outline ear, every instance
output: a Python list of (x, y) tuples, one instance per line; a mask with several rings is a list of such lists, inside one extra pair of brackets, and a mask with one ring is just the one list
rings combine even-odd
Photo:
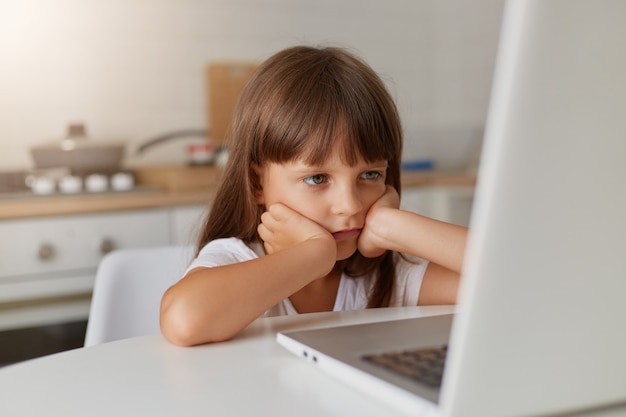
[(254, 178), (253, 177), (254, 194), (257, 205), (263, 205), (264, 203), (263, 183), (264, 175), (264, 170), (255, 163), (252, 163), (251, 165)]

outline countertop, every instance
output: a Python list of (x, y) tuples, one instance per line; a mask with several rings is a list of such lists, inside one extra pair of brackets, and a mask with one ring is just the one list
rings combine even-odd
[[(127, 210), (209, 204), (212, 198), (214, 187), (210, 186), (199, 186), (195, 188), (179, 189), (167, 189), (166, 187), (144, 186), (140, 183), (136, 190), (126, 192), (88, 193), (73, 195), (54, 194), (47, 196), (36, 196), (32, 195), (16, 196), (0, 199), (0, 220), (61, 215), (66, 215)], [(437, 186), (451, 186), (474, 187), (476, 180), (476, 175), (460, 172), (416, 171), (402, 173), (402, 180), (403, 188)]]

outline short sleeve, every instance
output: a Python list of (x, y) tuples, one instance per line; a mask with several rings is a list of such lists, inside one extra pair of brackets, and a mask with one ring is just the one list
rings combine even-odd
[(396, 281), (391, 301), (389, 306), (416, 306), (418, 301), (419, 295), (425, 272), (428, 265), (428, 261), (420, 258), (412, 257), (405, 255), (398, 255), (396, 267)]
[(214, 240), (205, 245), (201, 250), (196, 258), (192, 262), (185, 272), (185, 274), (191, 270), (198, 267), (212, 267), (232, 264), (257, 258), (263, 254), (256, 251), (263, 250), (259, 247), (246, 245), (242, 240), (235, 238), (224, 238)]

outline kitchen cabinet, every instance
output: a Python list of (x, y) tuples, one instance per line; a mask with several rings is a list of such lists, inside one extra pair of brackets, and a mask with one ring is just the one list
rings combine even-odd
[(422, 187), (410, 187), (402, 190), (401, 208), (439, 220), (464, 226), (469, 226), (474, 194), (474, 186), (424, 186)]
[(163, 210), (140, 210), (126, 212), (24, 219), (0, 223), (0, 263), (2, 267), (1, 276), (20, 276), (56, 273), (63, 271), (88, 269), (98, 264), (103, 255), (117, 248), (170, 243), (167, 212)]
[(170, 229), (171, 243), (181, 245), (195, 245), (203, 226), (203, 223), (208, 211), (208, 205), (190, 205), (188, 206), (183, 206), (170, 209)]
[(206, 211), (205, 204), (173, 207), (58, 216), (17, 219), (0, 221), (0, 330), (87, 319), (91, 293), (98, 263), (109, 251), (121, 248), (156, 246), (172, 244), (188, 244), (195, 241), (202, 217)]

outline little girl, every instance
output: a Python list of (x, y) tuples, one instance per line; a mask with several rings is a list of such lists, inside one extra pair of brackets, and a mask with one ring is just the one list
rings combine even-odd
[(233, 120), (229, 160), (215, 194), (210, 213), (200, 237), (197, 256), (182, 279), (164, 294), (161, 305), (161, 330), (167, 339), (178, 345), (192, 345), (230, 339), (258, 317), (325, 311), (351, 310), (377, 307), (455, 303), (468, 229), (399, 209), (402, 134), (397, 109), (381, 80), (369, 66), (343, 49), (299, 46), (284, 50), (271, 57), (260, 66), (242, 93)]

